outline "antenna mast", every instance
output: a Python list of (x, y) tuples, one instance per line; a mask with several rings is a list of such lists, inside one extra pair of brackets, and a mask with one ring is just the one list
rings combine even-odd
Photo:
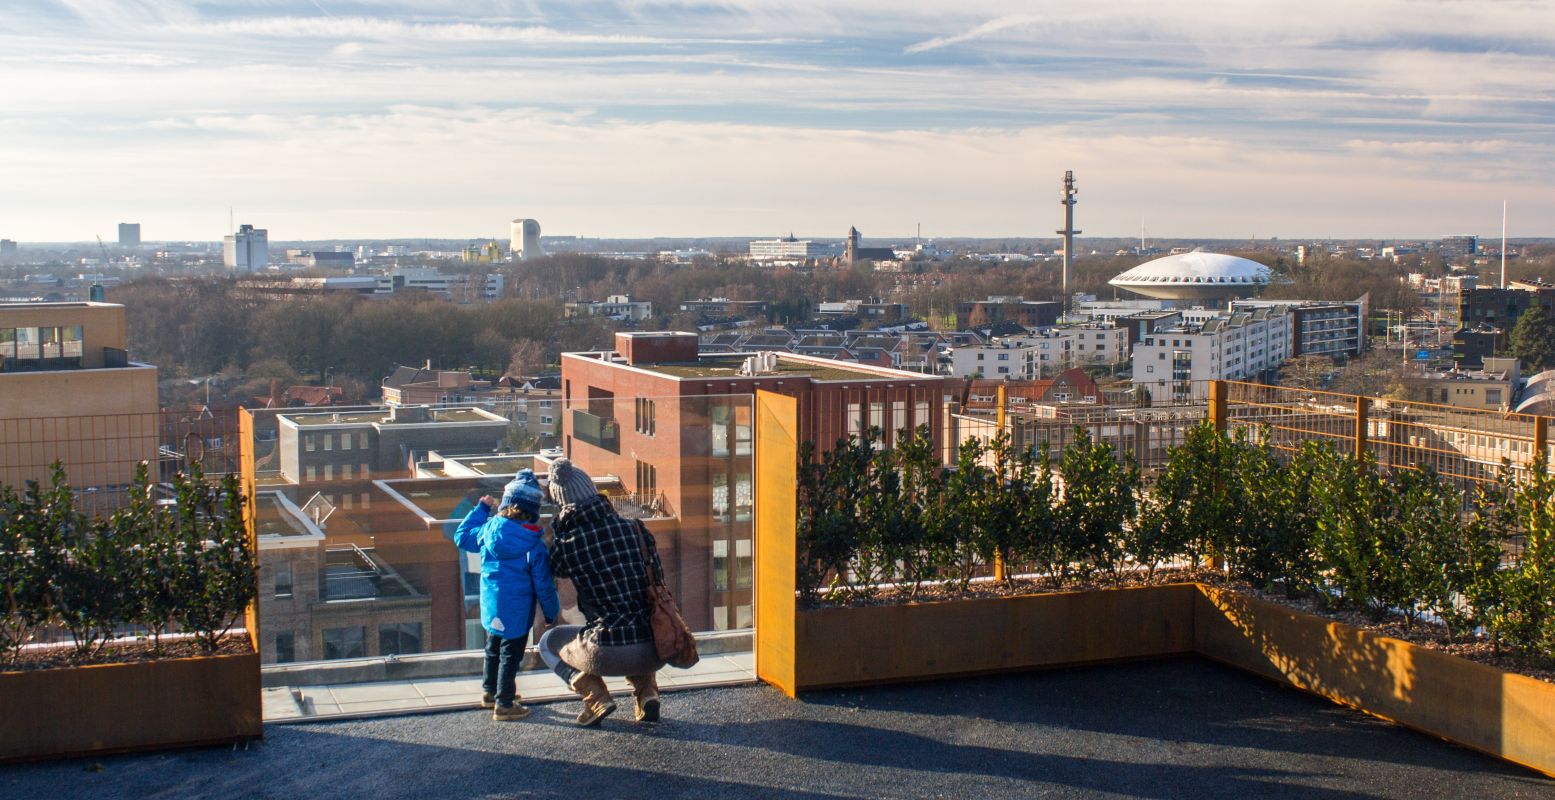
[(1073, 208), (1076, 202), (1077, 189), (1072, 171), (1066, 171), (1063, 181), (1063, 191), (1061, 203), (1065, 208), (1065, 228), (1055, 232), (1064, 236), (1064, 252), (1062, 264), (1062, 312), (1065, 317), (1069, 309), (1070, 296), (1069, 289), (1069, 275), (1072, 256), (1074, 236), (1082, 232), (1074, 229)]
[(1507, 201), (1503, 199), (1503, 212), (1500, 257), (1500, 288), (1505, 289), (1506, 285), (1506, 266), (1507, 230)]

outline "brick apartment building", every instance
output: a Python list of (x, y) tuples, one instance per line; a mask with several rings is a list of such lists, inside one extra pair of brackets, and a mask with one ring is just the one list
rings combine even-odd
[(1021, 297), (994, 296), (984, 300), (959, 303), (956, 312), (956, 325), (959, 330), (988, 327), (1004, 322), (1011, 322), (1026, 328), (1048, 327), (1057, 324), (1062, 305), (1055, 301), (1028, 301)]
[(751, 570), (754, 482), (752, 396), (760, 388), (798, 398), (800, 436), (824, 448), (842, 437), (876, 426), (894, 438), (894, 430), (927, 425), (937, 442), (944, 436), (945, 385), (940, 377), (781, 352), (767, 353), (770, 368), (742, 375), (749, 354), (699, 355), (696, 333), (617, 333), (614, 352), (563, 353), (563, 448), (589, 474), (617, 476), (628, 490), (680, 523), (676, 541), (661, 547), (668, 556), (666, 567), (689, 624), (695, 629), (721, 629), (751, 625)]

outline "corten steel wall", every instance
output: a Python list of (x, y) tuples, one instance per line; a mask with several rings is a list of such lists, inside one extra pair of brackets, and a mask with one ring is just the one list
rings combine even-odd
[(1555, 684), (1526, 677), (1218, 588), (1201, 585), (1193, 611), (1194, 649), (1206, 656), (1366, 712), (1555, 776)]
[(757, 525), (755, 546), (756, 616), (755, 656), (757, 677), (794, 697), (798, 689), (795, 666), (797, 564), (796, 535), (796, 469), (799, 444), (798, 405), (794, 398), (760, 390), (755, 396), (756, 498)]
[(795, 685), (799, 690), (924, 679), (1002, 671), (1163, 657), (1194, 652), (1193, 605), (1197, 590), (1191, 583), (1160, 586), (1066, 592), (1009, 597), (813, 610), (799, 613), (795, 620)]

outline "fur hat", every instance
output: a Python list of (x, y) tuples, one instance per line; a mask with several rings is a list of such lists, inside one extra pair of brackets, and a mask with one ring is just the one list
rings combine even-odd
[(552, 462), (549, 472), (549, 493), (552, 500), (562, 506), (576, 505), (598, 496), (598, 491), (592, 479), (584, 472), (571, 463), (565, 456)]
[(538, 517), (543, 496), (539, 483), (531, 469), (523, 469), (504, 488), (499, 508), (513, 506)]

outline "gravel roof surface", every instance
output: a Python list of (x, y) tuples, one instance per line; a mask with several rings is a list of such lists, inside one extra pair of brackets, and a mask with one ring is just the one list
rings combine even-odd
[(0, 769), (0, 798), (141, 797), (296, 798), (344, 797), (433, 799), (478, 797), (602, 798), (1093, 797), (1483, 798), (1555, 798), (1555, 781), (1207, 661), (1184, 659), (810, 694), (797, 703), (762, 685), (666, 694), (664, 723), (648, 728), (630, 722), (630, 700), (598, 730), (581, 730), (571, 724), (575, 703), (538, 706), (527, 721), (497, 724), (478, 711), (269, 727), (263, 744), (4, 767)]

